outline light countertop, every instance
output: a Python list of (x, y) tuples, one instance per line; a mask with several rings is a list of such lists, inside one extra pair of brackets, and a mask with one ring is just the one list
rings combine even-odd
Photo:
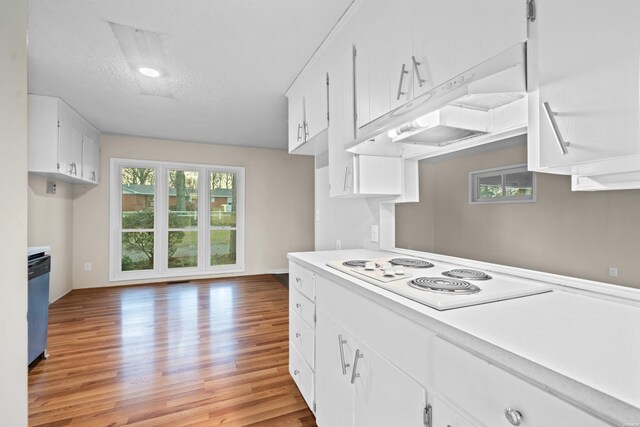
[(438, 311), (326, 266), (327, 261), (387, 257), (389, 252), (359, 250), (296, 253), (289, 254), (290, 259), (442, 335), (464, 347), (485, 357), (508, 371), (553, 393), (616, 425), (640, 421), (640, 307), (557, 290), (546, 293), (503, 301), (444, 311)]
[(50, 246), (36, 246), (34, 247), (28, 247), (27, 256), (29, 256), (40, 253), (52, 251)]

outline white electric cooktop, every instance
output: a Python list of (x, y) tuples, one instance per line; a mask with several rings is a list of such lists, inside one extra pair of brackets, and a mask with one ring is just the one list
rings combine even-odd
[(518, 298), (551, 291), (549, 287), (540, 284), (531, 280), (508, 275), (468, 268), (464, 266), (415, 257), (398, 256), (385, 258), (329, 261), (328, 266), (377, 286), (438, 310), (445, 310)]

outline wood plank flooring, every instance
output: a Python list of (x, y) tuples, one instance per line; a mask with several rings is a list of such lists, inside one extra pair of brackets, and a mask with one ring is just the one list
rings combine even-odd
[(315, 420), (288, 372), (288, 291), (270, 275), (264, 275), (176, 284), (159, 284), (97, 289), (74, 290), (50, 306), (48, 349), (50, 357), (34, 366), (29, 373), (29, 425), (34, 426), (117, 426), (124, 425), (147, 426), (209, 426), (222, 424), (232, 426), (315, 426)]

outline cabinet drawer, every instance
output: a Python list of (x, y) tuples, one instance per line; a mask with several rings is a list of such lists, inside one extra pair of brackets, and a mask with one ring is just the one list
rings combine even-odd
[[(435, 339), (434, 355), (435, 389), (441, 394), (486, 425), (493, 427), (508, 427), (512, 425), (505, 416), (506, 408), (512, 408), (522, 414), (521, 427), (564, 427), (571, 425), (586, 427), (603, 426), (607, 425), (570, 404), (499, 368), (444, 340)], [(434, 414), (438, 410), (434, 405)]]
[(307, 363), (313, 368), (315, 365), (314, 355), (315, 339), (315, 331), (308, 325), (294, 312), (290, 309), (289, 326), (289, 331), (290, 341)]
[(296, 289), (312, 301), (315, 301), (315, 274), (308, 270), (294, 263), (289, 263), (289, 283), (290, 289)]
[(295, 348), (291, 344), (289, 355), (289, 371), (307, 404), (312, 411), (314, 410), (314, 376), (313, 372), (300, 355)]
[(291, 310), (297, 314), (311, 327), (315, 329), (315, 304), (308, 299), (304, 296), (295, 288), (290, 290), (289, 297), (289, 306)]

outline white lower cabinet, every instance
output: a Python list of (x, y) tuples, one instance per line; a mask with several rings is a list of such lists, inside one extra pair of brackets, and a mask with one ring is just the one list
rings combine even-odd
[(314, 401), (314, 373), (310, 366), (309, 366), (298, 352), (295, 346), (291, 345), (290, 347), (289, 364), (289, 371), (300, 392), (308, 406), (313, 409)]
[(355, 339), (327, 315), (322, 310), (318, 310), (317, 347), (318, 351), (316, 393), (317, 406), (316, 417), (319, 426), (336, 427), (352, 425), (354, 405), (353, 396), (353, 389), (350, 385), (350, 376), (352, 372), (352, 365), (356, 344)]
[(426, 390), (372, 348), (360, 340), (351, 332), (339, 324), (322, 310), (317, 310), (317, 362), (316, 381), (317, 422), (319, 426), (424, 426), (426, 402)]
[[(508, 427), (514, 425), (525, 427), (598, 427), (610, 425), (569, 402), (562, 397), (551, 393), (486, 360), (396, 312), (321, 274), (316, 274), (291, 263), (292, 283), (311, 284), (305, 291), (316, 296), (312, 301), (291, 286), (290, 308), (291, 373), (306, 401), (314, 411), (320, 427), (364, 426), (441, 427)], [(314, 325), (307, 323), (313, 314)]]
[(469, 421), (468, 416), (464, 415), (461, 410), (455, 409), (455, 405), (447, 402), (439, 396), (432, 396), (432, 404), (434, 409), (431, 421), (433, 427), (479, 427), (480, 423)]

